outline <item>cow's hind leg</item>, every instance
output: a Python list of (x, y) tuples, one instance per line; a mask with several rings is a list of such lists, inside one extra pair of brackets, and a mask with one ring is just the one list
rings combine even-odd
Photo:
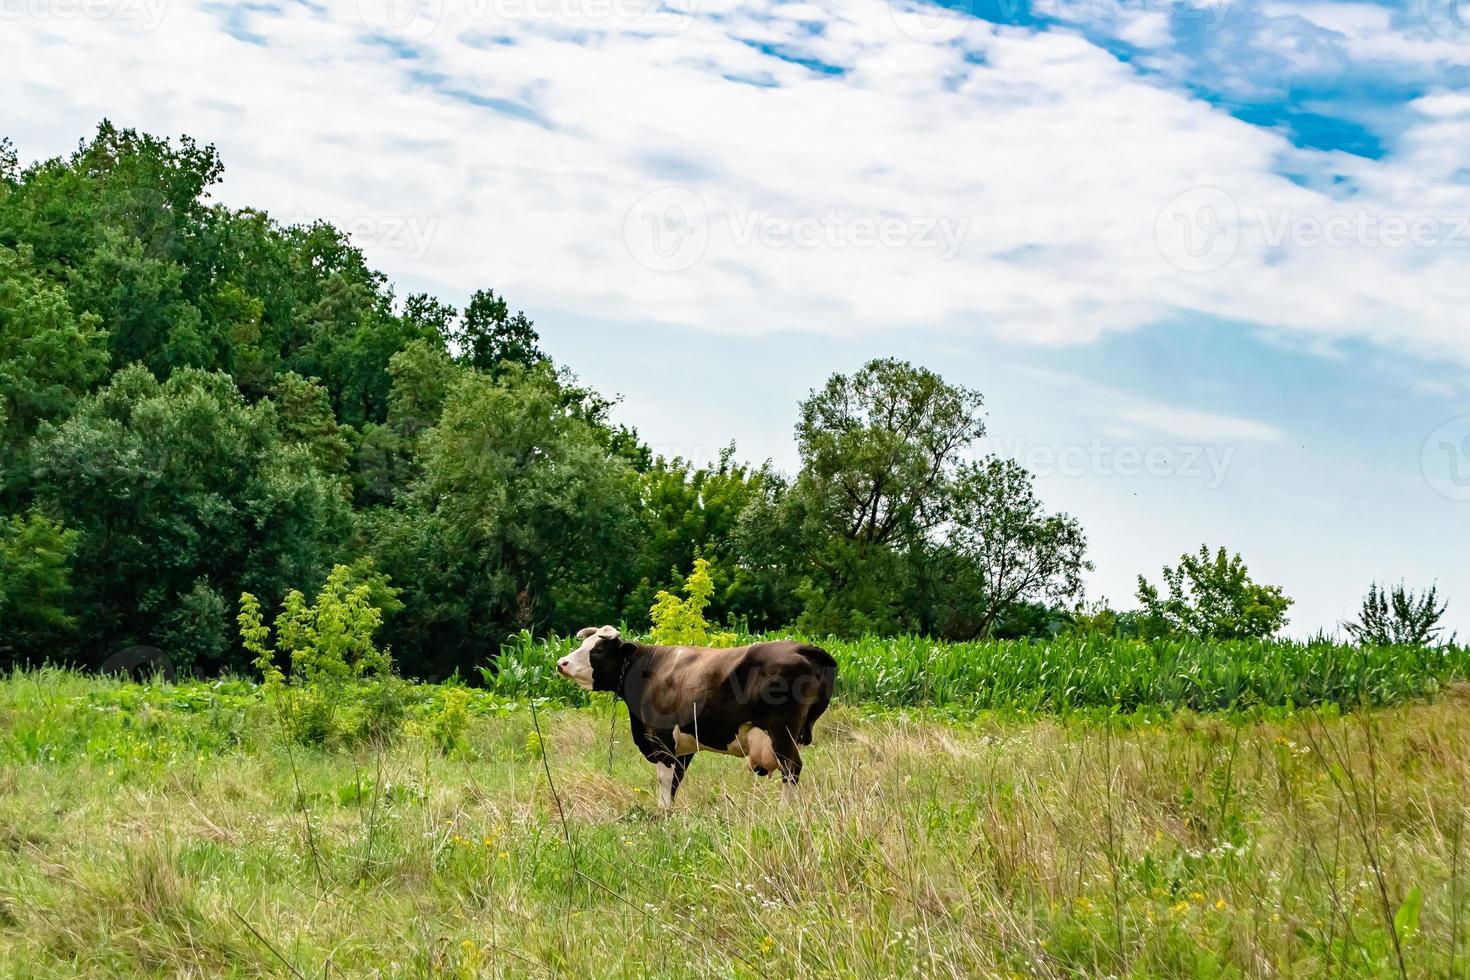
[(825, 711), (829, 705), (830, 695), (824, 690), (807, 709), (801, 727), (798, 739), (799, 744), (808, 745), (812, 744), (813, 728), (815, 723)]
[(675, 795), (692, 759), (692, 754), (670, 756), (668, 761), (660, 761), (657, 765), (659, 792), (658, 802), (660, 807), (666, 809), (672, 807)]

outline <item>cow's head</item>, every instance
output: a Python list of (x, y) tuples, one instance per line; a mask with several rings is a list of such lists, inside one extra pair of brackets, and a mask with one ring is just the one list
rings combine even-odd
[(625, 644), (617, 628), (609, 626), (583, 628), (576, 636), (582, 641), (578, 648), (557, 662), (557, 671), (587, 691), (615, 690), (623, 673), (624, 663), (632, 644)]

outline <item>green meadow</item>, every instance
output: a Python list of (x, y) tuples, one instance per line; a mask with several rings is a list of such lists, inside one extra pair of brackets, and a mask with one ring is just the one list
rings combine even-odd
[[(1469, 968), (1465, 826), (1470, 789), (1470, 691), (1448, 666), (1402, 678), (1370, 654), (1298, 675), (1289, 698), (1271, 693), (1270, 680), (1306, 658), (1294, 646), (1239, 663), (1241, 696), (1225, 711), (1205, 712), (1232, 675), (1200, 655), (1172, 698), (1128, 710), (1130, 701), (1165, 684), (1131, 659), (1086, 671), (1073, 648), (1059, 647), (1046, 662), (999, 673), (1015, 649), (1004, 644), (964, 651), (878, 642), (838, 646), (844, 690), (816, 731), (796, 803), (728, 757), (698, 756), (672, 813), (655, 809), (653, 771), (628, 742), (626, 710), (536, 674), (538, 644), (524, 643), (486, 690), (405, 684), (396, 734), (304, 746), (282, 738), (277, 712), (257, 684), (243, 680), (146, 685), (52, 670), (13, 673), (0, 683), (0, 971), (5, 976), (890, 976), (1460, 976)], [(1351, 689), (1380, 706), (1342, 705), (1334, 692)], [(463, 714), (445, 739), (445, 711)]]

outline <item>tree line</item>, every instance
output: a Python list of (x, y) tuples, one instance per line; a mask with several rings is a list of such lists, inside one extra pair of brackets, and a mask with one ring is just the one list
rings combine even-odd
[[(852, 374), (836, 374), (796, 406), (797, 473), (741, 462), (732, 446), (709, 465), (655, 455), (633, 430), (615, 421), (614, 404), (543, 353), (534, 323), (488, 287), (456, 307), (423, 293), (401, 297), (340, 230), (324, 222), (283, 225), (258, 209), (232, 209), (210, 200), (224, 167), (214, 147), (159, 138), (104, 123), (69, 156), (23, 164), (9, 141), (0, 142), (0, 663), (66, 662), (95, 667), (118, 648), (147, 643), (199, 673), (243, 669), (251, 660), (233, 627), (243, 592), (274, 609), (294, 589), (313, 593), (340, 564), (383, 613), (381, 636), (409, 676), (472, 675), (513, 631), (564, 632), (591, 623), (647, 624), (651, 605), (701, 558), (707, 562), (709, 619), (755, 631), (792, 626), (814, 634), (919, 633), (948, 638), (1043, 635), (1061, 628), (1134, 629), (1139, 623), (1074, 610), (1088, 565), (1084, 532), (1074, 517), (1046, 512), (1024, 467), (976, 452), (985, 429), (982, 395), (899, 359), (874, 359)], [(1158, 631), (1191, 625), (1156, 594), (1142, 629)], [(1252, 629), (1279, 629), (1286, 605), (1255, 594)]]

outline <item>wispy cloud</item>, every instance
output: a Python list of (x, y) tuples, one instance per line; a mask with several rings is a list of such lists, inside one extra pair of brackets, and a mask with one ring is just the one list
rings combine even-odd
[(1036, 368), (1023, 368), (1022, 372), (1047, 389), (1058, 393), (1073, 412), (1095, 420), (1099, 432), (1112, 438), (1137, 439), (1144, 435), (1165, 437), (1182, 443), (1201, 444), (1233, 444), (1243, 442), (1277, 443), (1284, 440), (1285, 434), (1276, 425), (1254, 419), (1162, 402), (1066, 373)]
[(1154, 403), (1135, 402), (1117, 409), (1117, 417), (1143, 428), (1178, 439), (1201, 443), (1230, 443), (1242, 441), (1281, 442), (1283, 433), (1273, 425), (1248, 419)]

